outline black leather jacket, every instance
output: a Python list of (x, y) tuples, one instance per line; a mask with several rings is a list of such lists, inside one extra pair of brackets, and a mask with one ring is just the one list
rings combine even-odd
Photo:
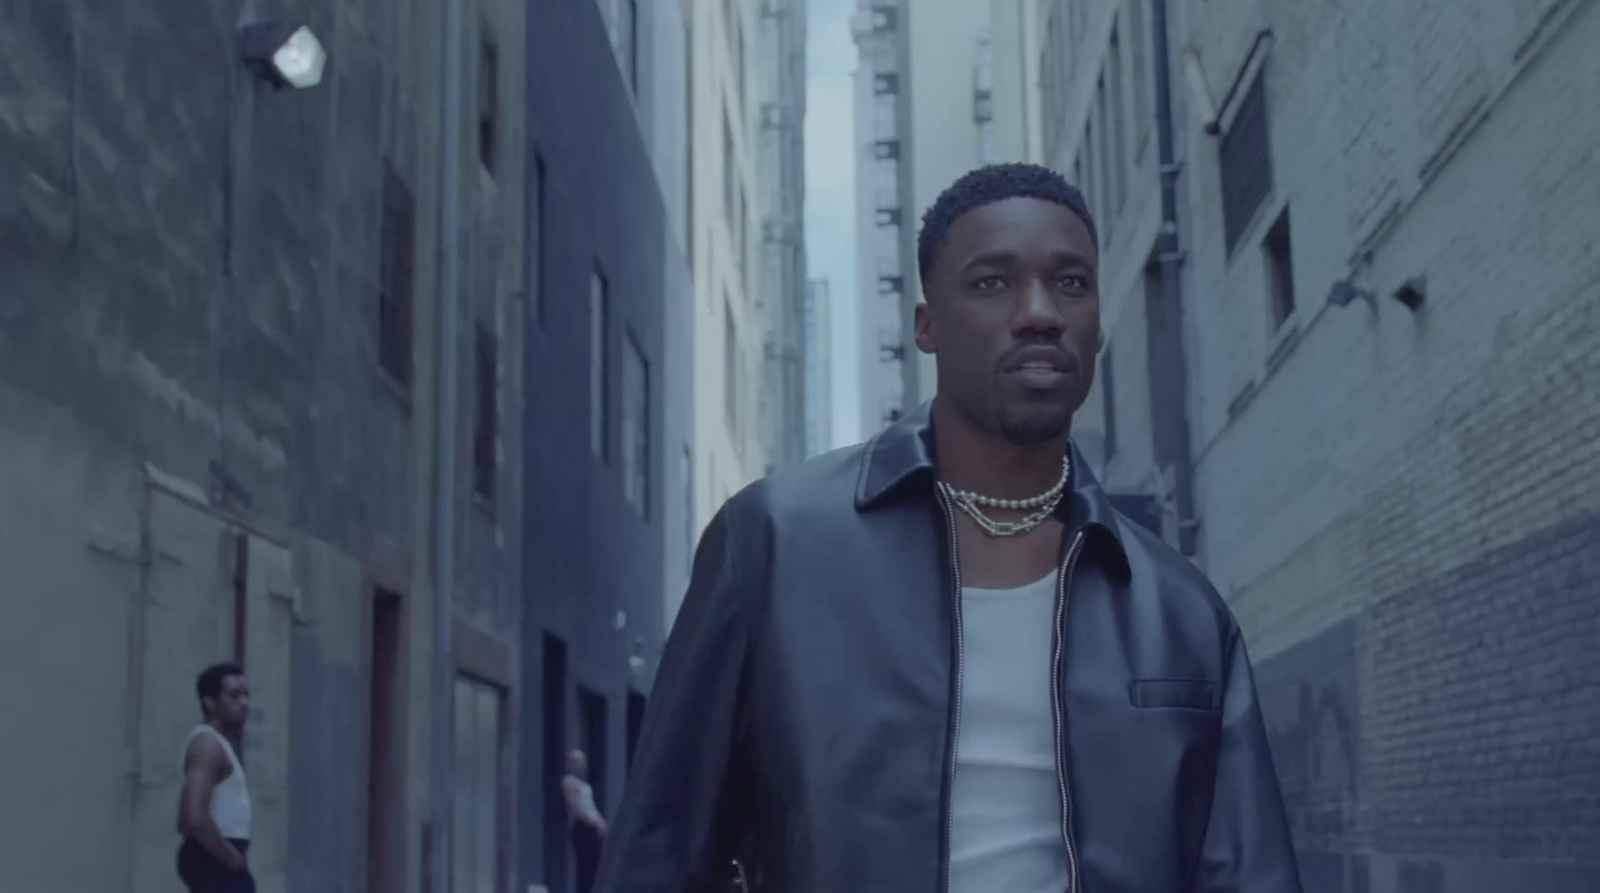
[[(952, 509), (936, 494), (926, 406), (863, 446), (836, 451), (758, 482), (729, 501), (707, 528), (696, 556), (690, 586), (658, 671), (625, 796), (607, 841), (596, 893), (678, 893), (728, 890), (735, 858), (771, 893), (940, 893), (946, 889), (951, 778), (959, 718), (960, 584)], [(1218, 594), (1191, 564), (1117, 513), (1079, 460), (1062, 511), (1067, 523), (1057, 606), (1055, 689), (1062, 835), (1076, 893), (1298, 893), (1300, 887), (1284, 810), (1240, 630)]]

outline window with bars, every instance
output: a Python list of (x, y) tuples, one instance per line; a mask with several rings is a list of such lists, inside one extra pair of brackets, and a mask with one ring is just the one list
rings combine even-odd
[(413, 289), (415, 213), (415, 199), (404, 179), (389, 162), (385, 162), (382, 192), (381, 248), (378, 305), (378, 338), (380, 367), (389, 378), (409, 392), (413, 374)]
[(1266, 75), (1259, 72), (1240, 102), (1240, 106), (1220, 144), (1220, 159), (1224, 230), (1226, 249), (1231, 255), (1253, 218), (1271, 191), (1273, 178), (1270, 155), (1267, 111), (1264, 82)]
[(498, 338), (488, 326), (481, 324), (477, 327), (475, 366), (475, 420), (473, 462), (475, 495), (491, 506), (495, 503), (497, 468), (497, 444), (499, 432), (497, 373)]

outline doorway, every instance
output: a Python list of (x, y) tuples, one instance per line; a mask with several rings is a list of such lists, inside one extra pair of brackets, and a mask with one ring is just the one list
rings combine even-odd
[(566, 890), (568, 850), (567, 841), (567, 810), (561, 788), (567, 745), (566, 716), (567, 670), (568, 660), (566, 643), (558, 637), (546, 632), (543, 637), (543, 708), (542, 712), (544, 799), (543, 836), (543, 856), (545, 880), (551, 890)]
[(403, 732), (399, 712), (398, 686), (401, 680), (400, 662), (402, 635), (401, 599), (396, 593), (379, 588), (375, 592), (372, 606), (369, 711), (369, 755), (367, 853), (367, 890), (371, 893), (386, 893), (400, 888), (403, 804), (402, 799)]

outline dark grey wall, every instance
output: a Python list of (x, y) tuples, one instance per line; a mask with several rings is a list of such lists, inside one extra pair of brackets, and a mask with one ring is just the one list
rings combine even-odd
[(1600, 519), (1584, 516), (1483, 554), (1480, 559), (1379, 602), (1365, 615), (1343, 622), (1259, 664), (1256, 677), (1308, 893), (1364, 893), (1391, 878), (1399, 893), (1463, 893), (1512, 888), (1547, 891), (1600, 889), (1600, 815), (1592, 796), (1600, 764), (1594, 748), (1573, 744), (1600, 736), (1593, 692), (1600, 683), (1600, 664), (1593, 656), (1594, 628), (1600, 609), (1593, 582), (1600, 577)]
[[(664, 442), (664, 317), (669, 288), (663, 280), (668, 236), (666, 213), (628, 88), (623, 83), (596, 3), (537, 3), (528, 10), (530, 148), (541, 156), (547, 172), (539, 296), (543, 322), (530, 321), (526, 345), (525, 477), (523, 715), (519, 816), (523, 875), (517, 887), (559, 878), (560, 867), (544, 865), (546, 783), (542, 722), (554, 707), (544, 703), (542, 638), (546, 630), (565, 641), (570, 661), (565, 705), (568, 747), (578, 744), (579, 725), (573, 688), (580, 685), (606, 695), (610, 709), (604, 810), (609, 816), (623, 787), (626, 691), (649, 680), (632, 678), (627, 661), (638, 639), (648, 659), (661, 639), (662, 506), (670, 446)], [(620, 442), (621, 348), (631, 331), (650, 365), (651, 435), (649, 515), (643, 518), (624, 498)], [(600, 461), (589, 448), (589, 281), (597, 262), (610, 282), (608, 461)], [(619, 608), (627, 614), (627, 628), (618, 633), (611, 622)]]
[[(390, 84), (399, 54), (375, 39), (400, 27), (384, 2), (290, 3), (334, 53), (324, 84), (315, 90), (271, 92), (246, 75), (235, 52), (239, 4), (87, 3), (80, 0), (20, 0), (0, 8), (0, 93), (18, 114), (0, 114), (0, 375), (69, 410), (117, 451), (216, 488), (230, 481), (236, 507), (358, 557), (375, 534), (408, 544), (417, 461), (407, 412), (382, 382), (376, 353), (380, 180), (391, 121), (409, 113), (409, 102)], [(326, 644), (315, 620), (295, 631), (292, 659), (290, 890), (356, 889), (365, 855), (361, 780), (366, 760), (363, 682), (324, 664)]]

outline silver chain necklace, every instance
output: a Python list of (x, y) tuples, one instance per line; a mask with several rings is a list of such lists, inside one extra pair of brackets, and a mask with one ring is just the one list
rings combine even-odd
[[(963, 511), (990, 537), (1013, 536), (1033, 530), (1052, 516), (1063, 497), (1070, 475), (1070, 457), (1064, 455), (1061, 475), (1056, 483), (1044, 493), (1025, 499), (998, 498), (956, 488), (943, 481), (938, 481), (938, 487), (953, 503)], [(990, 517), (983, 511), (982, 506), (1015, 510), (1032, 510), (1019, 521), (998, 520)]]

